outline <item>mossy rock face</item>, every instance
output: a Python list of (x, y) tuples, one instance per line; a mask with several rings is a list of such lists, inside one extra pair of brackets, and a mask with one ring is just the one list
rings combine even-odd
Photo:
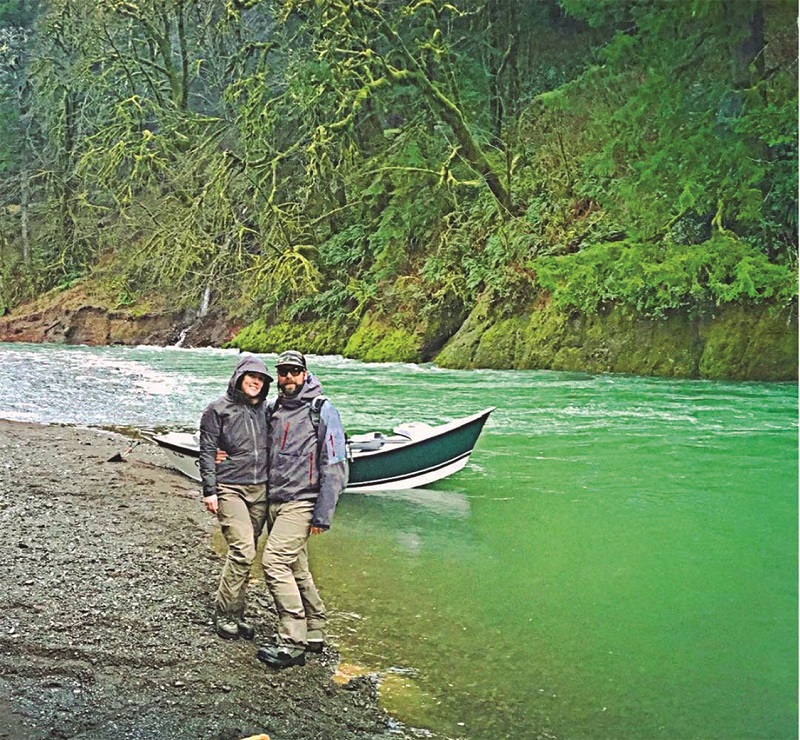
[(797, 378), (798, 330), (796, 313), (761, 307), (729, 306), (715, 318), (701, 322), (700, 332), (704, 339), (704, 349), (699, 369), (701, 377), (718, 379), (757, 380), (767, 381), (782, 380), (793, 380)]
[(750, 340), (748, 344), (748, 359), (746, 373), (747, 379), (764, 381), (781, 380), (798, 380), (798, 325), (796, 312), (791, 316), (788, 311), (781, 312), (765, 309), (750, 334)]
[[(439, 366), (457, 369), (486, 368), (544, 369), (675, 377), (774, 381), (797, 379), (798, 338), (796, 308), (781, 311), (765, 306), (726, 306), (718, 308), (713, 316), (695, 317), (676, 311), (663, 318), (645, 318), (631, 309), (615, 306), (591, 316), (562, 313), (542, 299), (532, 308), (511, 317), (483, 299), (434, 359)], [(322, 320), (301, 323), (286, 322), (267, 327), (263, 321), (257, 321), (241, 330), (228, 346), (259, 353), (278, 352), (294, 346), (310, 354), (340, 354), (366, 362), (421, 362), (430, 359), (429, 348), (440, 339), (422, 321), (415, 326), (407, 315), (390, 319), (367, 313), (357, 327), (338, 325)]]
[(459, 329), (443, 348), (435, 358), (436, 365), (453, 369), (467, 369), (481, 366), (474, 361), (475, 355), (478, 351), (483, 335), (494, 323), (493, 310), (489, 302), (481, 299)]
[[(415, 316), (399, 315), (390, 319), (367, 313), (357, 325), (345, 323), (335, 324), (322, 319), (308, 322), (283, 322), (268, 327), (263, 319), (259, 319), (240, 330), (226, 346), (257, 353), (281, 352), (288, 347), (297, 348), (308, 354), (339, 354), (366, 362), (423, 362), (431, 359), (435, 352), (446, 340), (445, 334), (454, 321), (452, 316), (438, 316), (427, 322), (417, 321)], [(412, 326), (411, 331), (404, 326)]]
[(307, 354), (338, 354), (345, 343), (349, 328), (345, 325), (335, 324), (321, 319), (310, 322), (283, 322), (267, 326), (263, 319), (259, 319), (240, 330), (226, 346), (256, 353), (271, 353), (280, 352), (288, 348), (296, 348)]
[(369, 362), (422, 362), (422, 356), (419, 337), (409, 331), (393, 326), (387, 321), (381, 318), (367, 314), (350, 337), (341, 353), (346, 357)]
[(463, 303), (459, 301), (453, 300), (436, 307), (436, 309), (427, 313), (426, 319), (418, 324), (418, 330), (420, 337), (420, 350), (423, 362), (432, 360), (458, 330), (469, 315)]
[(481, 367), (490, 368), (544, 369), (690, 378), (696, 377), (759, 380), (788, 380), (797, 378), (798, 341), (796, 311), (787, 309), (781, 314), (767, 307), (724, 306), (713, 317), (699, 318), (677, 311), (662, 318), (646, 318), (630, 309), (615, 306), (590, 316), (562, 313), (543, 300), (528, 313), (509, 319), (487, 303), (480, 303), (436, 359), (440, 366), (458, 369)]
[(577, 349), (579, 345), (568, 314), (559, 312), (547, 306), (542, 306), (537, 310), (532, 311), (518, 336), (519, 344), (517, 349), (518, 367), (531, 369), (550, 368), (557, 364), (561, 364), (561, 360), (556, 361), (556, 357), (561, 348)]
[(480, 367), (495, 369), (509, 369), (517, 366), (516, 355), (518, 344), (518, 335), (524, 323), (524, 317), (516, 317), (507, 319), (502, 319), (489, 325), (482, 334), (480, 341), (473, 355), (473, 363)]
[(572, 324), (576, 329), (572, 340), (579, 338), (585, 365), (583, 369), (593, 372), (611, 372), (668, 377), (695, 377), (702, 347), (693, 322), (684, 314), (676, 314), (657, 319), (643, 317), (628, 309), (620, 307), (614, 307), (609, 310), (592, 316), (575, 319)]

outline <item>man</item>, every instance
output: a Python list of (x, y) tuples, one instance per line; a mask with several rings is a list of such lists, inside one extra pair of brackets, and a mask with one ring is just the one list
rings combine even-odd
[(305, 356), (295, 349), (281, 353), (277, 360), (278, 396), (268, 414), (269, 454), (268, 508), (267, 521), (269, 534), (264, 548), (263, 561), (266, 582), (275, 603), (279, 621), (276, 644), (263, 646), (257, 653), (258, 659), (272, 667), (283, 668), (305, 664), (305, 651), (321, 652), (324, 644), (326, 617), (325, 608), (309, 570), (307, 544), (310, 535), (319, 534), (329, 529), (339, 495), (346, 486), (348, 471), (344, 432), (339, 413), (330, 401), (321, 396), (321, 384), (307, 369)]
[[(203, 501), (207, 511), (217, 515), (228, 549), (215, 600), (215, 628), (218, 635), (226, 639), (238, 638), (253, 639), (255, 630), (244, 618), (246, 589), (252, 563), (256, 554), (256, 545), (266, 519), (267, 502), (266, 485), (268, 474), (266, 399), (272, 379), (261, 360), (253, 355), (244, 355), (237, 364), (224, 395), (206, 407), (200, 422), (200, 453), (199, 464), (203, 488)], [(216, 463), (218, 449), (227, 453)]]

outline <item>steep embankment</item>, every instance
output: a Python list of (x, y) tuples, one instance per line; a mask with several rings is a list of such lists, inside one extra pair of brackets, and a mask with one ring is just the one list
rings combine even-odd
[(509, 317), (486, 305), (479, 305), (436, 359), (438, 365), (454, 368), (482, 367), (576, 370), (600, 373), (610, 372), (672, 377), (776, 381), (796, 379), (798, 374), (798, 325), (796, 309), (737, 305), (722, 306), (707, 314), (691, 316), (685, 313), (675, 312), (658, 319), (644, 317), (620, 306), (590, 316), (562, 313), (547, 305)]
[(439, 366), (459, 369), (484, 368), (548, 369), (674, 377), (774, 381), (798, 379), (798, 307), (723, 305), (702, 313), (671, 312), (662, 318), (648, 318), (618, 305), (593, 315), (559, 312), (545, 299), (513, 311), (480, 301), (463, 321), (455, 316), (426, 321), (398, 314), (389, 318), (367, 313), (358, 324), (340, 325), (322, 319), (315, 322), (288, 322), (267, 326), (261, 319), (242, 329), (220, 311), (199, 318), (187, 312), (155, 307), (132, 309), (109, 308), (100, 296), (83, 287), (45, 297), (0, 319), (0, 341), (51, 342), (77, 344), (174, 344), (180, 340), (184, 347), (230, 345), (246, 351), (275, 352), (295, 344), (311, 354), (338, 354), (368, 362), (436, 362)]
[(144, 344), (160, 346), (175, 344), (180, 341), (184, 346), (219, 346), (229, 341), (236, 332), (235, 324), (213, 312), (199, 319), (194, 312), (169, 307), (160, 302), (152, 302), (131, 307), (114, 307), (108, 296), (86, 283), (82, 283), (69, 290), (48, 293), (31, 303), (19, 307), (10, 314), (0, 317), (0, 342), (21, 342), (99, 345), (135, 345)]
[(369, 362), (415, 362), (434, 361), (439, 366), (457, 369), (491, 368), (506, 369), (546, 369), (672, 377), (772, 381), (796, 380), (798, 373), (798, 327), (796, 306), (782, 308), (765, 305), (729, 305), (693, 315), (683, 312), (672, 312), (662, 318), (648, 318), (619, 306), (591, 315), (558, 311), (546, 301), (542, 300), (528, 307), (517, 307), (512, 314), (507, 307), (480, 302), (458, 328), (444, 330), (445, 324), (410, 320), (408, 316), (396, 315), (390, 318), (366, 314), (358, 325), (346, 333), (324, 321), (300, 324), (284, 323), (267, 327), (261, 320), (253, 323), (237, 335), (231, 344), (243, 350), (258, 352), (278, 351), (293, 343), (312, 353), (335, 353)]

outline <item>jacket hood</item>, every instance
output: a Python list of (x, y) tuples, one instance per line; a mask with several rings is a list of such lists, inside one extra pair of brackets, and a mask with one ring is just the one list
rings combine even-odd
[(239, 359), (228, 384), (227, 392), (230, 398), (237, 402), (245, 402), (245, 398), (240, 389), (241, 380), (244, 374), (249, 373), (257, 373), (265, 376), (266, 381), (263, 385), (258, 397), (258, 403), (262, 403), (267, 397), (271, 384), (274, 380), (267, 371), (263, 361), (254, 355), (246, 354)]

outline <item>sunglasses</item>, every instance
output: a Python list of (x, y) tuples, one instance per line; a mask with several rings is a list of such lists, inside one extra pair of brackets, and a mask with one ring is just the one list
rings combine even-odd
[(294, 377), (298, 376), (305, 372), (303, 368), (296, 366), (278, 366), (277, 371), (279, 376), (286, 377), (290, 375)]

